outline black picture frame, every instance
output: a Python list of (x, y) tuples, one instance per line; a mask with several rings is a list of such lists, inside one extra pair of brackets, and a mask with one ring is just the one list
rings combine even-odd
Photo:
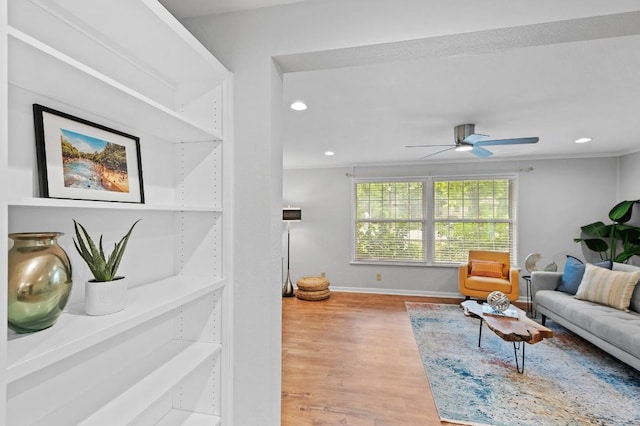
[(38, 178), (41, 197), (80, 200), (137, 203), (144, 203), (144, 192), (139, 138), (135, 136), (38, 104), (33, 104)]

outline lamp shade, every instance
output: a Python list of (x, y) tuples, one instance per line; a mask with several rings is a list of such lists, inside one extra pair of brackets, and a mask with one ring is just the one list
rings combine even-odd
[(285, 222), (300, 222), (301, 220), (301, 208), (287, 207), (288, 208), (283, 208), (282, 212), (282, 221)]

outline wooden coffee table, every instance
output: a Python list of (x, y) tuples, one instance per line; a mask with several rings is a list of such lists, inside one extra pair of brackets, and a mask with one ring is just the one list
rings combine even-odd
[[(468, 300), (460, 303), (464, 310), (465, 315), (480, 319), (480, 325), (478, 343), (478, 347), (480, 347), (483, 323), (486, 322), (488, 327), (497, 335), (505, 341), (513, 342), (517, 373), (524, 373), (525, 349), (525, 343), (530, 344), (534, 344), (541, 341), (545, 338), (549, 338), (553, 337), (553, 331), (547, 328), (527, 317), (526, 313), (522, 310), (513, 305), (510, 306), (518, 312), (519, 318), (513, 318), (483, 313), (482, 304), (472, 300)], [(519, 361), (520, 354), (521, 364)]]

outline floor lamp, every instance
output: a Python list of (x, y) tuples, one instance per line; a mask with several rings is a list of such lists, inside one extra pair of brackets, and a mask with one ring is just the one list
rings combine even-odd
[(290, 226), (291, 222), (301, 222), (301, 209), (297, 208), (287, 207), (288, 208), (283, 208), (282, 221), (287, 223), (287, 274), (282, 289), (282, 297), (290, 297), (294, 296), (294, 289), (293, 285), (291, 281), (290, 272)]

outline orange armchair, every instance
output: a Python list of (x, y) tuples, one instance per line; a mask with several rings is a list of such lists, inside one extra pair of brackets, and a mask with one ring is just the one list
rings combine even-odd
[(468, 300), (470, 297), (482, 299), (486, 299), (489, 293), (493, 291), (502, 291), (512, 302), (518, 299), (519, 295), (519, 269), (510, 267), (510, 254), (507, 252), (483, 251), (469, 251), (469, 262), (459, 265), (459, 290)]

